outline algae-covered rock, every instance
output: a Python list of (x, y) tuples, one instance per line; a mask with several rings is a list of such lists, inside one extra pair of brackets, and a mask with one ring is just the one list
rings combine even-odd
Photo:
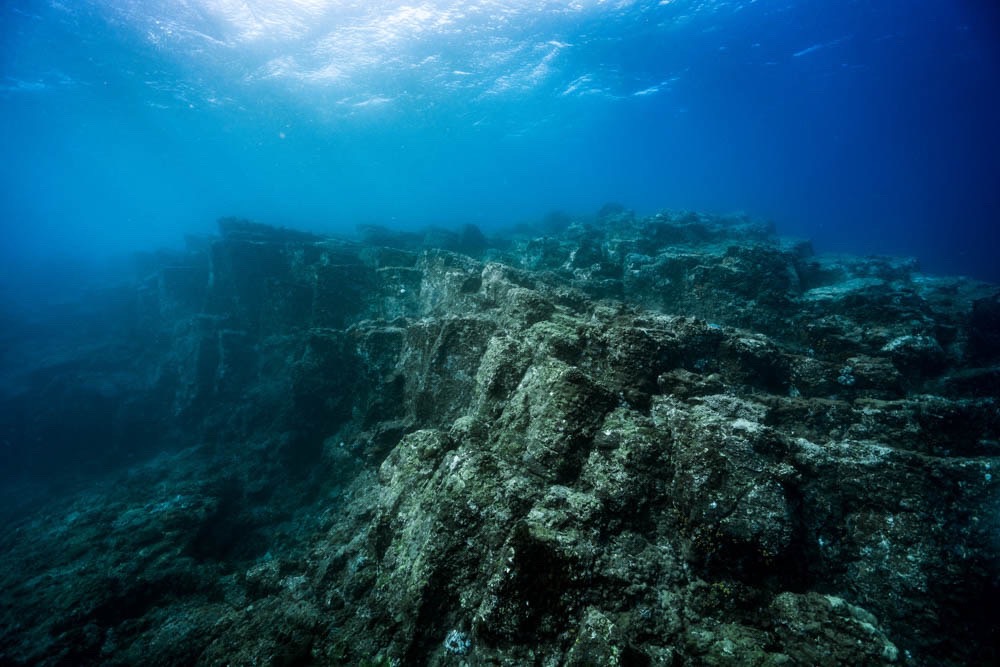
[[(8, 327), (0, 398), (6, 529), (0, 535), (7, 565), (0, 572), (0, 664), (769, 665), (957, 665), (997, 663), (1000, 583), (1000, 428), (996, 288), (967, 280), (922, 276), (912, 260), (815, 256), (808, 243), (782, 241), (766, 221), (683, 212), (642, 217), (611, 204), (592, 219), (555, 216), (537, 233), (523, 227), (508, 238), (487, 238), (475, 228), (404, 233), (369, 226), (356, 241), (324, 238), (239, 220), (222, 221), (218, 238), (197, 240), (183, 254), (144, 259), (135, 297), (93, 308), (115, 323), (88, 347), (54, 320), (46, 350), (36, 349), (39, 327)], [(48, 491), (83, 470), (103, 475), (98, 483)]]
[(812, 593), (804, 595), (785, 592), (776, 596), (770, 606), (774, 625), (774, 636), (793, 664), (834, 665), (852, 664), (861, 665), (889, 665), (902, 663), (900, 652), (879, 627), (876, 618), (868, 612), (837, 597)]

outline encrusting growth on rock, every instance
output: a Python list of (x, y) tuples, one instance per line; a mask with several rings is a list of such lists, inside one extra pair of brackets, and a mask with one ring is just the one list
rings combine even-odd
[[(769, 225), (750, 219), (669, 212), (641, 219), (618, 206), (591, 220), (568, 222), (542, 237), (523, 232), (489, 240), (475, 229), (421, 236), (368, 227), (358, 243), (228, 219), (219, 236), (157, 263), (134, 294), (119, 348), (141, 350), (83, 370), (72, 383), (116, 376), (104, 391), (117, 393), (103, 466), (112, 483), (50, 503), (5, 530), (0, 612), (0, 664), (902, 665), (983, 665), (998, 659), (998, 482), (1000, 366), (998, 288), (968, 280), (922, 275), (910, 260), (814, 256), (808, 244), (777, 239)], [(144, 438), (146, 459), (124, 472), (113, 465), (139, 415), (164, 426)], [(54, 391), (50, 382), (6, 399), (30, 411)], [(38, 441), (30, 421), (4, 427), (18, 443)]]

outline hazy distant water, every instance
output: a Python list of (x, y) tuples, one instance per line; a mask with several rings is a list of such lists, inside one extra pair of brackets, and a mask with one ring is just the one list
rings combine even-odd
[(332, 231), (371, 221), (395, 224), (475, 222), (485, 226), (539, 218), (552, 209), (585, 214), (614, 199), (645, 213), (663, 207), (746, 212), (775, 219), (782, 233), (812, 237), (820, 250), (916, 254), (928, 269), (1000, 280), (995, 256), (1000, 244), (1000, 33), (995, 3), (988, 0), (579, 1), (499, 0), (421, 2), (286, 0), (17, 0), (2, 3), (0, 93), (0, 219), (5, 275), (22, 263), (66, 257), (102, 257), (111, 252), (180, 241), (184, 232), (211, 231), (217, 216), (242, 215), (273, 223)]

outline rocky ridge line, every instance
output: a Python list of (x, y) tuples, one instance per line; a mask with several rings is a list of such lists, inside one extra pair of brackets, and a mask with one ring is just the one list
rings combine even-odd
[[(997, 485), (1000, 292), (991, 285), (923, 275), (906, 259), (815, 257), (807, 244), (781, 241), (765, 223), (684, 213), (641, 218), (613, 207), (588, 224), (573, 224), (547, 235), (488, 240), (469, 229), (425, 238), (371, 229), (362, 243), (320, 238), (235, 220), (223, 221), (221, 235), (156, 268), (130, 306), (134, 325), (122, 347), (142, 351), (119, 363), (111, 418), (127, 425), (142, 417), (162, 425), (149, 450), (198, 441), (133, 468), (110, 489), (72, 497), (17, 525), (2, 541), (12, 560), (6, 578), (1, 660), (14, 664), (287, 664), (361, 664), (954, 665), (991, 662), (997, 656)], [(31, 389), (14, 399), (33, 406), (45, 393)], [(122, 427), (120, 449), (135, 434)], [(108, 368), (86, 371), (107, 381)]]

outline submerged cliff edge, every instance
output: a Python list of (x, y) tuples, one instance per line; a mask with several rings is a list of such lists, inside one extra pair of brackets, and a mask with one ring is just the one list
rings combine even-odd
[(910, 259), (815, 256), (808, 243), (779, 239), (768, 224), (744, 218), (668, 212), (643, 219), (613, 205), (586, 221), (552, 216), (544, 227), (488, 238), (474, 228), (406, 234), (369, 226), (354, 240), (330, 238), (233, 219), (221, 220), (219, 237), (190, 239), (187, 251), (150, 255), (137, 265), (140, 281), (93, 295), (43, 326), (7, 317), (0, 368), (0, 424), (4, 527), (0, 533), (0, 665), (376, 665), (968, 665), (1000, 662), (1000, 487), (1000, 287), (964, 279), (924, 276)]

